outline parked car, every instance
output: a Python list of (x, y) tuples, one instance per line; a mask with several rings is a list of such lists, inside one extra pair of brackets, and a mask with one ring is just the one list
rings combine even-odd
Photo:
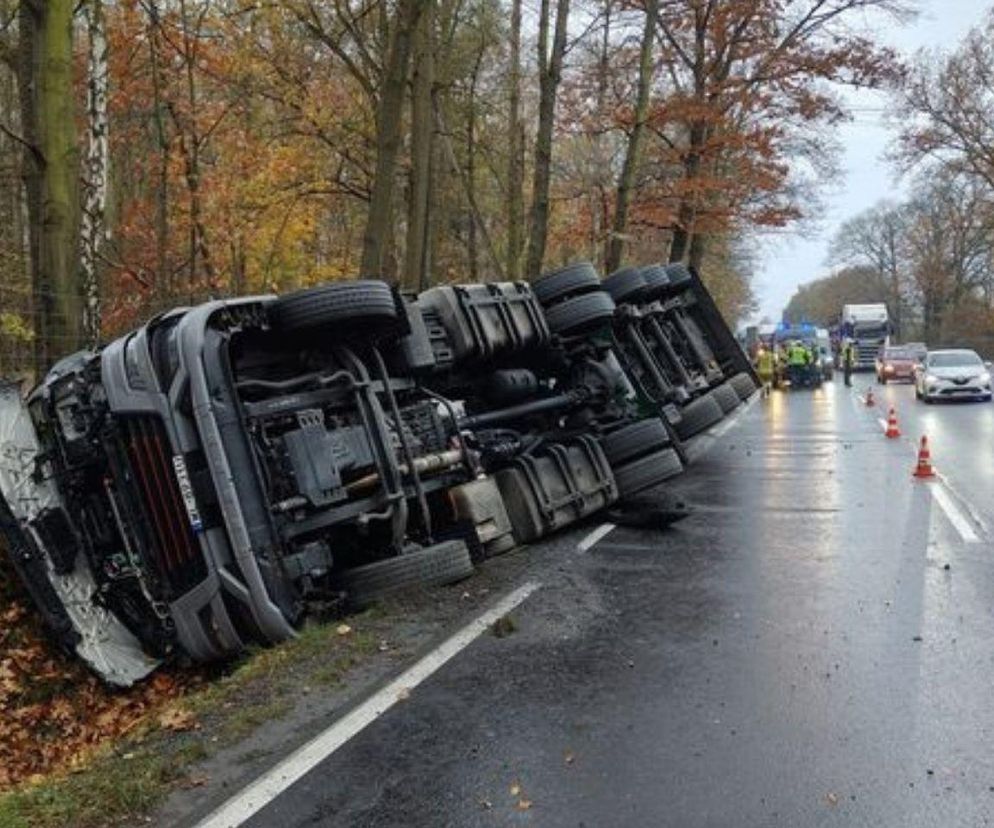
[(881, 349), (876, 361), (876, 374), (878, 383), (883, 384), (894, 381), (900, 381), (915, 382), (915, 367), (919, 364), (913, 352), (905, 346), (889, 346)]
[(971, 399), (992, 400), (992, 378), (987, 366), (975, 351), (964, 349), (930, 350), (916, 371), (915, 382), (916, 397), (929, 404), (938, 400), (961, 399), (966, 398)]
[(647, 311), (674, 361), (665, 368), (653, 354), (642, 354), (641, 373), (669, 383), (670, 391), (646, 395), (618, 338), (621, 312), (591, 265), (581, 264), (545, 275), (534, 283), (443, 285), (411, 297), (373, 280), (326, 284), (290, 294), (220, 300), (168, 312), (98, 350), (78, 352), (59, 362), (24, 399), (15, 385), (0, 385), (0, 526), (19, 572), (57, 639), (109, 682), (127, 686), (178, 653), (202, 663), (227, 658), (254, 643), (271, 644), (291, 637), (309, 612), (367, 604), (396, 589), (465, 579), (481, 558), (530, 542), (680, 474), (687, 457), (682, 442), (720, 419), (754, 391), (753, 378), (740, 370), (738, 346), (694, 273), (667, 288), (667, 301)]
[(910, 352), (915, 361), (920, 363), (925, 357), (928, 352), (928, 348), (924, 342), (909, 342), (903, 344), (901, 347)]

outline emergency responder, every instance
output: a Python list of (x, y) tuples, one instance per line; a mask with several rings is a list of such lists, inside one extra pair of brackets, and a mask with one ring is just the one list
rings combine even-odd
[(856, 360), (854, 344), (850, 341), (843, 346), (842, 357), (844, 372), (844, 385), (851, 388), (851, 376)]
[(799, 384), (802, 375), (805, 368), (808, 363), (809, 355), (807, 350), (800, 341), (795, 340), (789, 346), (787, 352), (787, 359), (788, 371), (792, 385)]
[(772, 348), (762, 347), (758, 351), (756, 363), (756, 369), (759, 376), (765, 387), (768, 387), (774, 383), (775, 361), (775, 355)]

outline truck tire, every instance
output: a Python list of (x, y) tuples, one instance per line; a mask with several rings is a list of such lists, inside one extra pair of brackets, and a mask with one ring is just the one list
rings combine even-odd
[(646, 286), (645, 295), (645, 299), (649, 301), (653, 301), (665, 294), (669, 287), (670, 282), (666, 274), (666, 270), (663, 265), (657, 264), (648, 266), (641, 268), (641, 274)]
[(657, 485), (683, 472), (683, 465), (675, 449), (667, 448), (649, 454), (613, 470), (620, 498), (625, 498)]
[(653, 417), (632, 423), (603, 436), (600, 441), (601, 447), (609, 464), (613, 467), (620, 465), (634, 457), (658, 450), (669, 445), (670, 439), (665, 426), (659, 418)]
[(604, 279), (601, 287), (608, 292), (617, 304), (637, 301), (645, 292), (647, 286), (640, 269), (633, 267), (624, 267), (615, 271)]
[(376, 335), (395, 330), (398, 325), (398, 313), (393, 293), (387, 283), (376, 280), (358, 280), (350, 282), (331, 283), (294, 292), (277, 298), (268, 306), (267, 313), (273, 327), (285, 332), (312, 332), (317, 328), (332, 327), (344, 333), (360, 333), (364, 336)]
[(707, 394), (691, 402), (682, 409), (680, 422), (676, 426), (676, 430), (681, 439), (687, 439), (703, 431), (723, 419), (724, 413), (720, 405), (711, 395)]
[(741, 372), (730, 379), (728, 383), (736, 392), (742, 401), (746, 401), (758, 389), (751, 375), (745, 372)]
[(350, 604), (358, 608), (366, 607), (391, 594), (412, 587), (450, 584), (464, 579), (473, 574), (474, 569), (468, 548), (463, 541), (455, 540), (440, 543), (417, 551), (404, 553), (384, 560), (346, 570), (341, 577), (341, 584), (347, 593)]
[(666, 274), (670, 284), (671, 288), (674, 292), (686, 286), (692, 280), (692, 276), (687, 266), (682, 263), (673, 263), (666, 266)]
[(570, 298), (546, 310), (545, 315), (550, 329), (553, 333), (564, 334), (575, 333), (602, 323), (608, 322), (614, 317), (615, 303), (609, 295), (601, 290), (596, 292)]
[(575, 296), (587, 294), (600, 289), (601, 284), (596, 270), (590, 262), (575, 263), (543, 274), (531, 284), (533, 293), (543, 307), (548, 307), (558, 301)]
[(712, 390), (710, 394), (719, 404), (724, 414), (730, 414), (741, 402), (739, 395), (729, 382), (725, 382)]

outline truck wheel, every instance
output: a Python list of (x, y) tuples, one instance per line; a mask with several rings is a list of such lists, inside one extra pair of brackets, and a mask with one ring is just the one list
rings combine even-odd
[(398, 324), (398, 313), (393, 293), (385, 282), (374, 280), (359, 280), (351, 282), (332, 283), (297, 291), (277, 298), (266, 308), (272, 327), (288, 333), (305, 331), (310, 332), (323, 327), (334, 327), (344, 333), (359, 333), (365, 336), (376, 336), (395, 330)]
[(666, 428), (659, 418), (653, 417), (629, 424), (602, 437), (600, 443), (609, 464), (613, 467), (620, 465), (634, 457), (648, 453), (669, 445), (670, 441)]
[(713, 389), (710, 393), (720, 406), (724, 414), (727, 414), (734, 410), (741, 402), (740, 396), (728, 381)]
[(746, 372), (741, 372), (730, 379), (727, 384), (734, 389), (741, 400), (746, 401), (753, 393), (757, 387), (751, 375)]
[(613, 470), (620, 498), (627, 497), (657, 485), (681, 473), (684, 468), (675, 450), (668, 448), (647, 455)]
[(587, 294), (600, 289), (601, 285), (596, 269), (590, 262), (575, 263), (543, 274), (531, 284), (533, 292), (544, 308), (560, 300), (575, 296)]
[(450, 584), (464, 579), (473, 574), (474, 568), (465, 542), (456, 540), (443, 542), (417, 551), (404, 553), (384, 560), (346, 570), (341, 577), (341, 584), (346, 591), (351, 604), (358, 608), (366, 607), (391, 594), (412, 587)]
[(609, 295), (601, 290), (596, 292), (570, 298), (546, 310), (545, 315), (550, 329), (553, 333), (568, 334), (577, 332), (611, 320), (615, 310), (615, 303)]
[(656, 265), (651, 265), (641, 268), (641, 275), (646, 285), (645, 298), (650, 301), (660, 297), (667, 291), (670, 283), (663, 265), (658, 264)]
[(647, 284), (639, 268), (631, 267), (624, 267), (615, 271), (604, 279), (601, 287), (608, 292), (616, 303), (635, 302), (646, 292)]
[(692, 279), (691, 273), (686, 265), (678, 262), (670, 264), (666, 266), (666, 272), (671, 288), (676, 289), (685, 287)]
[(680, 422), (676, 426), (677, 433), (683, 439), (687, 439), (697, 434), (718, 422), (723, 418), (724, 414), (720, 404), (709, 394), (694, 400), (682, 409)]

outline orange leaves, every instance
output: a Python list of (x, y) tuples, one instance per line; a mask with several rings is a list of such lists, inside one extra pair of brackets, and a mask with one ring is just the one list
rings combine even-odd
[(160, 728), (174, 732), (183, 732), (193, 730), (199, 728), (199, 724), (194, 714), (190, 711), (178, 706), (172, 706), (167, 708), (159, 714), (158, 720), (158, 724)]
[[(79, 766), (94, 749), (147, 723), (151, 713), (181, 695), (190, 678), (159, 672), (146, 683), (126, 691), (111, 691), (75, 661), (53, 650), (39, 628), (33, 614), (20, 599), (0, 552), (0, 790), (57, 770)], [(182, 708), (170, 706), (164, 728), (183, 729), (196, 724)]]

